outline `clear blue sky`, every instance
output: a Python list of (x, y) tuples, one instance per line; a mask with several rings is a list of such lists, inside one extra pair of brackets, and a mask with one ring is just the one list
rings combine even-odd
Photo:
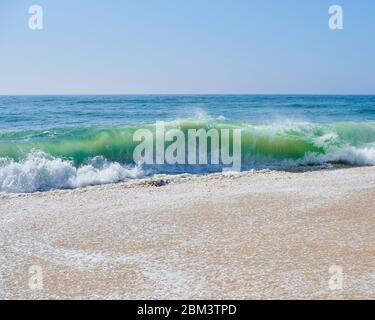
[[(375, 0), (330, 0), (149, 0), (65, 1), (47, 0), (0, 0), (0, 94), (44, 94), (159, 93), (337, 93), (341, 94), (358, 93), (375, 93)], [(328, 7), (333, 4), (343, 5), (344, 11), (344, 30), (334, 32), (328, 28)], [(44, 9), (44, 31), (33, 31), (28, 28), (28, 7), (33, 4), (40, 4)]]

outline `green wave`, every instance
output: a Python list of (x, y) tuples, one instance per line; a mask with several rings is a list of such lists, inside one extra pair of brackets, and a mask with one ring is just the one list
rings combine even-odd
[[(182, 129), (186, 137), (189, 129), (242, 129), (242, 142), (241, 146), (243, 162), (261, 161), (265, 159), (277, 161), (303, 159), (307, 154), (324, 155), (335, 149), (350, 147), (375, 149), (375, 122), (345, 122), (326, 124), (302, 123), (291, 123), (255, 125), (238, 121), (220, 120), (188, 120), (166, 122), (166, 130), (176, 128)], [(12, 159), (18, 161), (25, 159), (28, 154), (35, 150), (42, 151), (55, 157), (72, 160), (75, 165), (79, 166), (90, 158), (102, 156), (109, 160), (130, 165), (133, 161), (133, 152), (138, 143), (133, 142), (133, 133), (139, 129), (148, 129), (155, 133), (155, 123), (146, 125), (128, 125), (108, 127), (80, 127), (60, 129), (0, 133), (0, 157)]]

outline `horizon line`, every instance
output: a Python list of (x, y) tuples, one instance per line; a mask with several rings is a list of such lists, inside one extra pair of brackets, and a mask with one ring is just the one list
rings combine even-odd
[(43, 93), (39, 94), (35, 93), (29, 94), (18, 93), (14, 94), (0, 94), (0, 97), (8, 97), (47, 96), (375, 96), (375, 92), (373, 93)]

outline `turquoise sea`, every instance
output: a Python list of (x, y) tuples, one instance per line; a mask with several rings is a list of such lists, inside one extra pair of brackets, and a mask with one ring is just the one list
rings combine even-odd
[(356, 166), (363, 165), (375, 165), (375, 96), (231, 95), (99, 95), (95, 96), (0, 96), (0, 192), (18, 193), (80, 187), (138, 179), (155, 174), (175, 174), (179, 173), (204, 174), (222, 170), (220, 166), (209, 165), (199, 166), (177, 165), (140, 166), (134, 163), (132, 155), (136, 145), (131, 137), (138, 128), (153, 128), (156, 121), (165, 121), (168, 128), (180, 128), (186, 133), (188, 129), (237, 128), (242, 129), (242, 169), (285, 169), (298, 166), (328, 166), (338, 163)]

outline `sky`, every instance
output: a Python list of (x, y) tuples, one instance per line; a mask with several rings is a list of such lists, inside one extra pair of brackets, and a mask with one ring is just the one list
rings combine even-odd
[[(375, 0), (370, 0), (313, 0), (108, 0), (104, 1), (74, 0), (39, 0), (29, 1), (0, 0), (0, 95), (28, 94), (206, 94), (375, 94)], [(341, 5), (344, 11), (344, 30), (331, 30), (328, 26), (329, 15), (328, 8), (334, 4)], [(29, 8), (33, 3), (43, 7), (43, 30), (30, 30), (28, 23), (30, 17)]]

